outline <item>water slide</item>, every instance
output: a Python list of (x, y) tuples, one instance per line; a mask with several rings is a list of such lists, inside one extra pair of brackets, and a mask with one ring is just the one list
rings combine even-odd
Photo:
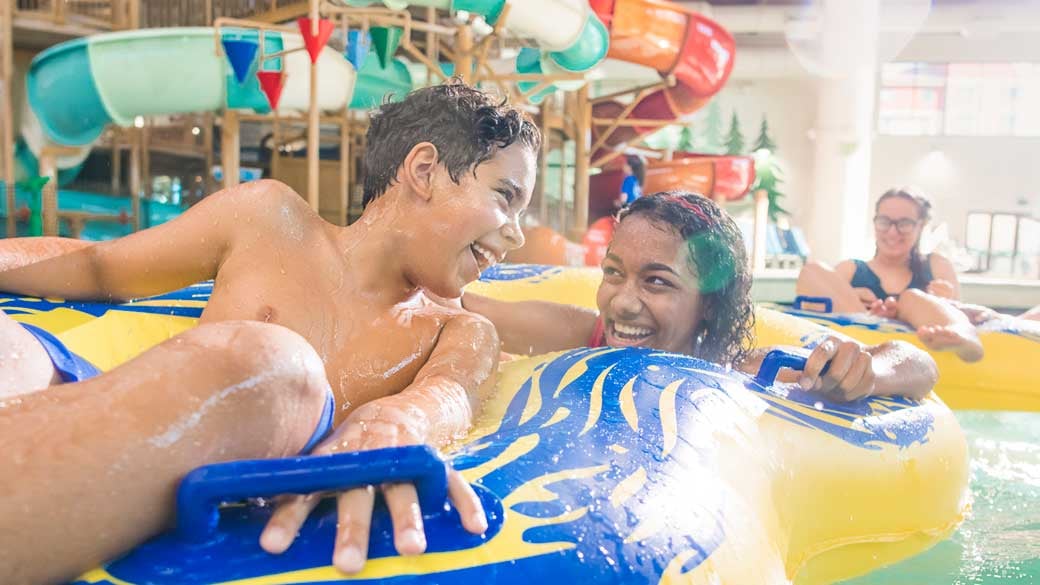
[[(538, 56), (535, 63), (518, 64), (521, 73), (583, 72), (597, 65), (607, 54), (609, 38), (607, 29), (586, 0), (515, 0), (509, 3), (509, 11), (503, 26), (507, 34), (514, 37), (533, 40), (537, 46)], [(378, 4), (398, 10), (411, 6), (433, 7), (455, 13), (462, 11), (481, 16), (490, 26), (497, 23), (507, 2), (502, 0), (335, 0), (335, 3), (347, 6), (362, 7)], [(552, 22), (546, 20), (551, 16)]]
[[(611, 32), (607, 57), (654, 68), (663, 79), (674, 78), (674, 85), (656, 90), (642, 97), (631, 110), (630, 118), (660, 121), (681, 120), (704, 106), (725, 84), (733, 67), (736, 41), (723, 27), (695, 11), (665, 0), (589, 0), (591, 7)], [(746, 192), (754, 178), (752, 161), (746, 157), (710, 157), (689, 153), (677, 153), (671, 161), (649, 163), (645, 193), (674, 188), (694, 189), (708, 196), (722, 195), (728, 199), (737, 199)], [(608, 164), (602, 173), (591, 178), (590, 193), (590, 218), (606, 214), (620, 191), (622, 159), (618, 158)], [(659, 127), (619, 126), (609, 132), (595, 158), (656, 131)], [(624, 112), (626, 105), (615, 100), (594, 105), (593, 118), (616, 118)], [(603, 129), (593, 127), (593, 142), (600, 141)]]
[[(27, 76), (27, 106), (21, 117), (22, 147), (19, 157), (23, 171), (34, 173), (40, 151), (49, 144), (76, 147), (76, 152), (59, 157), (57, 167), (73, 175), (107, 124), (131, 125), (135, 117), (233, 109), (270, 110), (255, 75), (247, 76), (243, 84), (237, 81), (224, 57), (216, 53), (212, 28), (170, 28), (103, 34), (67, 42), (44, 51), (34, 60)], [(605, 28), (584, 0), (529, 0), (511, 4), (507, 28), (510, 34), (534, 40), (544, 54), (547, 69), (589, 70), (606, 56), (608, 38)], [(410, 90), (412, 80), (403, 62), (394, 58), (384, 65), (379, 59), (365, 59), (358, 76), (345, 56), (325, 46), (320, 56), (320, 108), (331, 111), (347, 105), (364, 108), (379, 102), (386, 93)], [(278, 111), (304, 111), (308, 105), (309, 59), (302, 50), (262, 64), (264, 70), (284, 69), (287, 75)], [(387, 0), (382, 3), (397, 10), (413, 5), (477, 13), (493, 25), (503, 10), (505, 0), (422, 0), (414, 2)], [(267, 32), (264, 37), (266, 53), (303, 47), (301, 35)], [(230, 28), (221, 30), (223, 40), (257, 40), (257, 32)], [(340, 0), (341, 5), (362, 6), (378, 3), (371, 0)], [(556, 26), (544, 27), (544, 14), (552, 13)]]
[[(76, 168), (109, 123), (130, 126), (136, 117), (222, 110), (228, 108), (267, 111), (271, 110), (255, 74), (238, 83), (224, 56), (216, 53), (213, 28), (167, 28), (96, 35), (56, 45), (36, 56), (26, 77), (27, 107), (21, 122), (22, 139), (34, 159), (46, 145), (75, 147), (77, 152), (58, 158), (58, 169)], [(339, 52), (326, 47), (318, 59), (323, 81), (319, 85), (318, 104), (324, 111), (342, 108), (352, 97), (355, 79), (355, 69)], [(306, 110), (309, 99), (309, 55), (303, 50), (263, 63), (263, 70), (284, 69), (287, 76), (279, 104), (279, 112)], [(303, 47), (301, 35), (269, 32), (264, 37), (266, 53)], [(257, 32), (238, 29), (221, 29), (222, 39), (257, 40)]]

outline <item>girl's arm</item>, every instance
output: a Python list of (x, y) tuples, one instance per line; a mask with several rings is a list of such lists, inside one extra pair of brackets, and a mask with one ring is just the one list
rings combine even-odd
[[(921, 399), (931, 391), (938, 379), (938, 371), (934, 360), (925, 352), (903, 341), (891, 341), (871, 346), (867, 346), (833, 330), (813, 350), (802, 373), (783, 369), (777, 379), (782, 382), (797, 383), (804, 389), (818, 392), (838, 401), (850, 401), (871, 396), (903, 396), (914, 399)], [(737, 369), (755, 375), (766, 353), (773, 347), (755, 349)], [(821, 371), (829, 364), (828, 371), (821, 376)]]
[(951, 262), (939, 253), (931, 253), (929, 261), (933, 276), (933, 281), (929, 285), (927, 291), (931, 294), (953, 300), (959, 300), (961, 294), (959, 282), (954, 268)]
[(544, 301), (528, 301), (510, 302), (497, 300), (471, 293), (464, 293), (462, 300), (463, 307), (488, 319), (495, 326), (502, 344), (502, 350), (510, 353), (532, 355), (586, 346), (594, 330), (597, 317), (596, 312), (581, 307)]
[(806, 263), (800, 271), (796, 285), (797, 295), (825, 297), (832, 299), (834, 313), (855, 313), (865, 311), (876, 298), (868, 289), (854, 289), (850, 284), (855, 271), (855, 263), (850, 260), (845, 260), (833, 268), (822, 262), (811, 261)]

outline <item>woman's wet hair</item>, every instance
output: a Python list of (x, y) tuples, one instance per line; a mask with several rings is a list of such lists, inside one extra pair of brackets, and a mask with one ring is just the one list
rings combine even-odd
[(754, 314), (750, 291), (752, 279), (749, 269), (745, 246), (740, 230), (730, 216), (709, 199), (691, 192), (669, 191), (641, 197), (619, 212), (619, 222), (630, 216), (641, 216), (661, 226), (671, 229), (686, 242), (692, 269), (698, 275), (703, 319), (696, 330), (695, 357), (721, 364), (734, 364), (743, 361), (752, 349)]
[(400, 101), (385, 103), (371, 115), (366, 138), (367, 148), (364, 159), (363, 206), (381, 195), (393, 184), (398, 170), (413, 147), (423, 141), (436, 145), (440, 163), (446, 168), (451, 179), (458, 183), (463, 173), (471, 171), (494, 156), (497, 151), (518, 142), (537, 152), (540, 146), (541, 137), (538, 128), (524, 112), (475, 88), (454, 79), (443, 84), (415, 90)]
[[(904, 187), (902, 188), (893, 188), (888, 190), (880, 196), (875, 205), (875, 215), (877, 214), (883, 201), (892, 198), (902, 198), (915, 204), (918, 209), (918, 219), (923, 225), (931, 219), (930, 211), (932, 206), (928, 198), (915, 189)], [(921, 230), (910, 251), (909, 268), (913, 274), (920, 274), (923, 270), (927, 258), (920, 253)]]

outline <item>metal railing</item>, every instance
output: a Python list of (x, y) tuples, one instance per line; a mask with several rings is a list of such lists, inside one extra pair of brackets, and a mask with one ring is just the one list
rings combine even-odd
[(291, 19), (306, 13), (308, 6), (308, 0), (139, 0), (141, 15), (140, 27), (145, 28), (153, 28), (183, 26), (209, 26), (217, 17), (248, 19), (269, 22), (276, 22)]
[(72, 25), (99, 31), (141, 28), (153, 28), (187, 26), (209, 26), (218, 17), (249, 19), (270, 22), (285, 21), (306, 14), (309, 0), (15, 0), (15, 16), (52, 23), (59, 26)]
[(16, 0), (15, 17), (19, 18), (45, 21), (57, 25), (71, 25), (98, 30), (117, 30), (135, 27), (137, 0)]

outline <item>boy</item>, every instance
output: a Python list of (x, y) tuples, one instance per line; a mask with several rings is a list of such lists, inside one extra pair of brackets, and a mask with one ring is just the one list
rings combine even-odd
[[(296, 336), (259, 325), (224, 322), (244, 320), (276, 324), (299, 334), (317, 353), (336, 401), (336, 431), (314, 450), (315, 454), (423, 443), (442, 445), (468, 431), (481, 387), (494, 371), (499, 347), (493, 327), (484, 319), (440, 303), (439, 298), (459, 298), (463, 286), (524, 242), (518, 219), (531, 198), (539, 140), (537, 128), (521, 113), (472, 88), (455, 83), (419, 90), (373, 114), (369, 130), (362, 219), (346, 229), (326, 223), (296, 194), (279, 182), (259, 181), (217, 193), (169, 223), (122, 238), (0, 273), (0, 289), (28, 295), (119, 301), (161, 293), (214, 277), (215, 283), (199, 329), (208, 341), (172, 339), (121, 367), (78, 385), (141, 387), (140, 370), (153, 372), (147, 386), (132, 392), (178, 396), (186, 376), (198, 388), (213, 388), (213, 394), (196, 403), (211, 420), (210, 435), (218, 434), (224, 421), (212, 413), (247, 390), (266, 397), (271, 381), (297, 380), (298, 394), (321, 396), (306, 364), (315, 362)], [(176, 481), (193, 466), (240, 457), (289, 455), (307, 436), (287, 420), (290, 413), (314, 426), (320, 398), (288, 411), (264, 413), (284, 431), (277, 437), (250, 436), (259, 453), (213, 449), (195, 439), (178, 465), (164, 466), (154, 447), (181, 437), (169, 429), (194, 430), (200, 414), (179, 403), (160, 412), (145, 411), (131, 427), (107, 428), (104, 416), (119, 414), (102, 393), (69, 390), (69, 400), (77, 400), (77, 418), (90, 411), (93, 425), (120, 436), (127, 446), (85, 468), (46, 470), (70, 480), (94, 473), (98, 504), (81, 521), (97, 527), (112, 499), (101, 487), (132, 491), (137, 501), (152, 503), (134, 512), (148, 522), (126, 522), (125, 509), (110, 513), (119, 534), (98, 550), (94, 536), (69, 534), (60, 528), (78, 525), (76, 511), (85, 506), (75, 485), (37, 500), (25, 482), (10, 481), (21, 509), (61, 508), (58, 523), (23, 521), (36, 527), (28, 537), (0, 526), (0, 550), (11, 549), (0, 561), (0, 574), (23, 568), (26, 581), (63, 578), (93, 562), (117, 554), (154, 533), (169, 517), (170, 507), (154, 504), (155, 498), (171, 498)], [(340, 530), (332, 562), (347, 573), (359, 570), (364, 562), (373, 497), (371, 488), (340, 494)], [(396, 547), (403, 555), (423, 552), (425, 543), (414, 486), (400, 483), (383, 488), (394, 522)], [(285, 550), (319, 497), (286, 498), (261, 536), (261, 545), (274, 554)], [(243, 352), (258, 348), (288, 354), (304, 373), (286, 374), (274, 360), (226, 359), (227, 350), (214, 358), (215, 336), (234, 348), (244, 327), (254, 339)], [(457, 473), (449, 477), (449, 490), (468, 530), (480, 534), (487, 525), (475, 495)], [(41, 436), (5, 474), (12, 478), (52, 464), (42, 459), (59, 446)], [(23, 394), (6, 405), (12, 425), (45, 407), (52, 391)], [(144, 465), (157, 481), (137, 489), (121, 471)], [(176, 351), (191, 370), (169, 370), (161, 356)], [(61, 537), (64, 550), (84, 550), (83, 555), (47, 555), (45, 550)], [(18, 428), (0, 426), (0, 442), (19, 441)], [(19, 325), (2, 316), (0, 336), (18, 331)], [(5, 524), (23, 512), (0, 504)], [(44, 371), (42, 377), (53, 380), (62, 372)], [(217, 382), (203, 378), (211, 365)], [(180, 408), (183, 419), (165, 420)], [(231, 366), (208, 364), (222, 358)], [(70, 548), (70, 537), (84, 541)]]

